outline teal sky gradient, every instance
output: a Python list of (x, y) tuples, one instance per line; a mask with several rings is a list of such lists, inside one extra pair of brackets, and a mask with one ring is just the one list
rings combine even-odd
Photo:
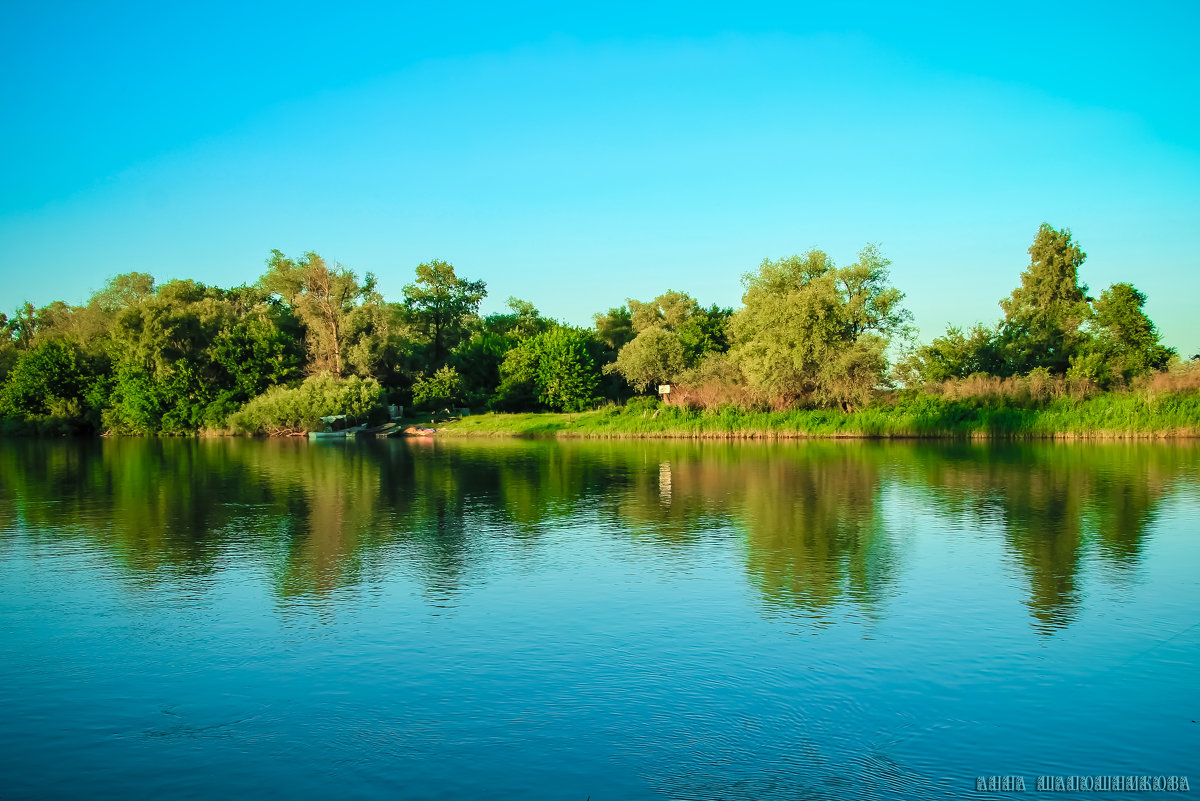
[(229, 286), (256, 280), (272, 247), (294, 255), (310, 249), (378, 279), (386, 296), (397, 300), (420, 260), (447, 258), (465, 276), (489, 282), (485, 311), (499, 310), (510, 294), (531, 300), (545, 313), (577, 324), (629, 297), (647, 299), (669, 288), (690, 292), (703, 303), (740, 304), (740, 276), (763, 260), (819, 247), (846, 264), (866, 242), (879, 242), (927, 342), (949, 323), (994, 322), (1028, 260), (1026, 251), (1040, 222), (1069, 227), (1089, 256), (1082, 275), (1094, 292), (1123, 279), (1141, 288), (1167, 343), (1188, 355), (1200, 351), (1200, 136), (1200, 7), (1197, 3), (929, 5), (914, 10), (898, 3), (697, 5), (439, 4), (108, 4), (44, 3), (0, 9), (0, 238), (4, 260), (0, 310), (58, 299), (81, 302), (113, 274), (135, 270)]

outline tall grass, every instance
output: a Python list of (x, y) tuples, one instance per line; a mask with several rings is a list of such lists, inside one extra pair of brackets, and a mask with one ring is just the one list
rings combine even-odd
[(581, 414), (487, 414), (447, 424), (445, 433), (467, 436), (668, 437), (712, 438), (895, 437), (950, 437), (1047, 438), (1200, 436), (1200, 393), (1133, 392), (1095, 395), (1087, 398), (1053, 397), (1035, 404), (1002, 395), (952, 398), (916, 391), (899, 394), (851, 414), (836, 410), (752, 411), (729, 405), (708, 409), (692, 409), (645, 400), (622, 407), (613, 405)]

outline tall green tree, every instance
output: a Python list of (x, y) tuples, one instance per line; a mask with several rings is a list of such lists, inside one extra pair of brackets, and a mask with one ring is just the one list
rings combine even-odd
[(744, 275), (744, 307), (733, 316), (730, 325), (732, 343), (730, 355), (753, 389), (777, 406), (798, 402), (849, 406), (868, 402), (875, 387), (883, 383), (887, 364), (885, 352), (890, 340), (907, 326), (910, 315), (901, 305), (904, 295), (889, 284), (887, 262), (873, 245), (865, 247), (856, 263), (839, 270), (824, 252), (816, 250), (776, 261), (764, 260), (757, 273)]
[(479, 303), (486, 297), (486, 282), (459, 279), (452, 264), (441, 260), (434, 260), (417, 266), (415, 282), (404, 287), (405, 304), (424, 331), (431, 345), (430, 367), (441, 366), (452, 349), (463, 337), (470, 321), (477, 316)]
[(1133, 377), (1165, 368), (1175, 351), (1162, 345), (1155, 325), (1144, 311), (1146, 296), (1130, 283), (1117, 283), (1108, 288), (1094, 301), (1088, 327), (1093, 335), (1073, 358), (1070, 373), (1088, 378), (1104, 388), (1113, 382), (1127, 382)]
[(630, 299), (628, 303), (629, 314), (616, 314), (617, 308), (596, 317), (597, 330), (607, 342), (624, 340), (613, 363), (605, 367), (605, 372), (621, 374), (630, 386), (645, 389), (657, 384), (675, 381), (684, 370), (694, 367), (709, 353), (722, 352), (728, 348), (728, 323), (733, 311), (715, 306), (705, 309), (689, 294), (670, 290), (647, 302)]
[(278, 250), (273, 250), (267, 262), (268, 270), (258, 284), (263, 288), (277, 295), (290, 306), (304, 327), (309, 358), (309, 370), (313, 373), (328, 372), (340, 378), (344, 371), (344, 352), (353, 345), (346, 331), (351, 316), (359, 304), (375, 295), (376, 278), (369, 272), (362, 284), (352, 271), (339, 264), (331, 268), (319, 254), (309, 252), (295, 261)]
[(1021, 284), (1000, 304), (1005, 313), (1001, 333), (1010, 372), (1023, 373), (1041, 366), (1057, 374), (1065, 374), (1087, 335), (1081, 329), (1088, 315), (1087, 285), (1079, 281), (1079, 269), (1087, 256), (1074, 241), (1069, 229), (1058, 230), (1043, 222), (1029, 250), (1031, 262), (1021, 276)]
[(631, 387), (638, 391), (646, 391), (660, 384), (674, 382), (687, 367), (684, 349), (677, 335), (661, 326), (653, 325), (639, 332), (635, 338), (624, 346), (618, 354), (615, 362), (605, 367), (605, 371), (619, 373)]
[(601, 341), (605, 343), (614, 355), (636, 336), (633, 326), (632, 314), (628, 306), (612, 307), (607, 312), (594, 314), (594, 323), (597, 334)]

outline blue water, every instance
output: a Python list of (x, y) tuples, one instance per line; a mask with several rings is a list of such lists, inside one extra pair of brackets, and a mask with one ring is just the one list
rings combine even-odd
[(834, 443), (283, 442), (114, 440), (101, 442), (0, 442), (0, 798), (366, 798), (679, 799), (1012, 797), (974, 790), (977, 776), (1022, 775), (1030, 792), (1038, 775), (1183, 775), (1200, 782), (1200, 447), (1189, 445), (957, 445)]

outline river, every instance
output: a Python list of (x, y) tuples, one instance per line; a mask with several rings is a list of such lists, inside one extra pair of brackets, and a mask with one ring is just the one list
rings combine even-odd
[(349, 442), (113, 439), (0, 443), (0, 798), (30, 798), (696, 799), (1013, 797), (976, 788), (979, 777), (1020, 776), (1031, 793), (1038, 776), (1200, 776), (1200, 447), (1191, 442), (1083, 444), (434, 440)]

